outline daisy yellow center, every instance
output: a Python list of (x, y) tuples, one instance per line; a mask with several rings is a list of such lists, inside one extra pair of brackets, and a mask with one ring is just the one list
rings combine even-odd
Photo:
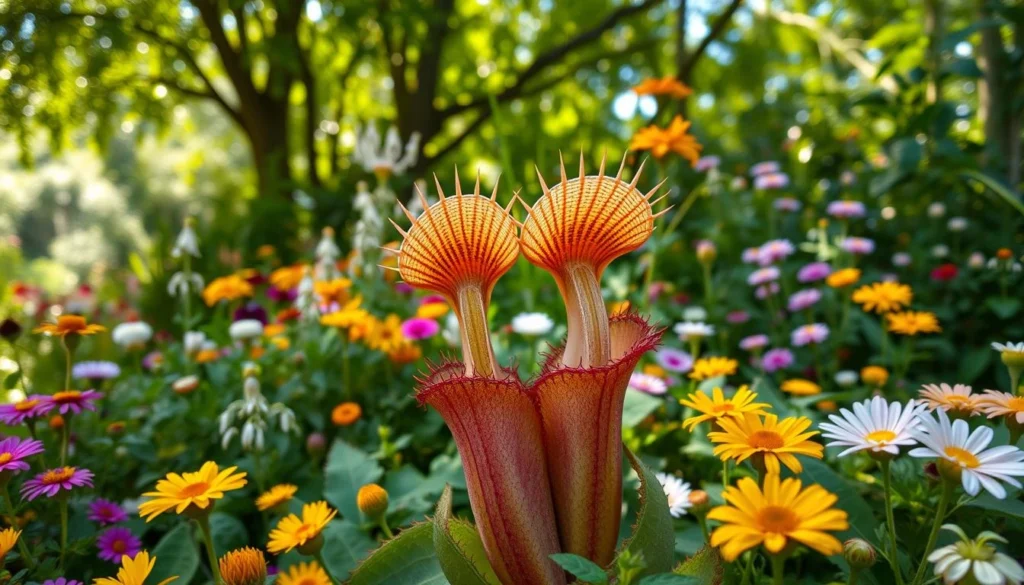
[(54, 402), (59, 403), (65, 403), (77, 401), (81, 396), (81, 392), (73, 390), (63, 391), (55, 393), (52, 398)]
[(890, 430), (883, 429), (872, 432), (866, 435), (865, 439), (875, 443), (887, 443), (896, 438), (896, 434)]
[(0, 464), (4, 464), (12, 460), (13, 459), (13, 455), (9, 452), (3, 452), (5, 453), (0, 453)]
[(78, 316), (62, 316), (58, 318), (57, 326), (59, 330), (71, 332), (81, 330), (86, 328), (86, 323), (85, 318)]
[(767, 506), (759, 511), (758, 516), (758, 520), (761, 527), (764, 532), (785, 534), (793, 531), (797, 529), (799, 525), (799, 520), (794, 512), (788, 508), (777, 506)]
[(1020, 412), (1024, 412), (1024, 397), (1013, 397), (1008, 400), (1006, 404), (1007, 408), (1013, 411)]
[(968, 468), (975, 468), (979, 466), (980, 462), (976, 456), (970, 452), (959, 447), (951, 446), (947, 446), (944, 451), (946, 456), (954, 460), (961, 465)]
[(195, 482), (187, 485), (180, 490), (180, 497), (185, 498), (190, 498), (197, 497), (205, 493), (209, 489), (209, 485), (205, 482)]
[(751, 447), (770, 450), (780, 448), (784, 446), (785, 442), (782, 436), (775, 431), (767, 430), (759, 430), (750, 434), (749, 439), (749, 443)]
[(39, 404), (39, 400), (33, 399), (25, 400), (19, 402), (14, 405), (15, 410), (19, 412), (25, 412), (30, 410), (35, 407)]
[(308, 577), (298, 581), (296, 585), (321, 585), (319, 581), (313, 577)]
[(41, 479), (42, 483), (47, 485), (52, 484), (65, 482), (73, 477), (75, 470), (73, 467), (63, 467), (46, 472)]

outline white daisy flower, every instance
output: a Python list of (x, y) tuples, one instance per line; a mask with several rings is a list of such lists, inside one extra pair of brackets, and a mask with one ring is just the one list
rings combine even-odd
[(512, 330), (516, 333), (527, 336), (537, 336), (544, 335), (550, 332), (554, 326), (554, 322), (547, 314), (538, 312), (520, 313), (513, 318), (511, 324)]
[(690, 484), (675, 476), (659, 472), (655, 474), (663, 488), (664, 492), (667, 497), (671, 515), (675, 518), (681, 517), (687, 513), (687, 509), (692, 506), (690, 499), (691, 489)]
[(138, 348), (146, 344), (153, 337), (153, 330), (151, 326), (144, 322), (137, 321), (133, 322), (126, 322), (118, 325), (112, 330), (111, 335), (112, 340), (117, 344), (128, 349)]
[(992, 343), (991, 347), (996, 351), (1000, 352), (1002, 362), (1009, 367), (1024, 367), (1024, 342), (1008, 342), (1006, 343)]
[(257, 338), (261, 336), (263, 331), (263, 325), (259, 320), (253, 319), (242, 319), (232, 323), (229, 328), (229, 333), (232, 339), (236, 341), (245, 341)]
[(910, 400), (905, 406), (899, 402), (888, 403), (882, 396), (876, 396), (871, 399), (854, 404), (852, 412), (844, 407), (839, 414), (828, 415), (832, 423), (822, 423), (818, 426), (823, 432), (822, 437), (834, 440), (826, 445), (832, 447), (842, 446), (848, 448), (839, 454), (839, 458), (861, 450), (869, 450), (873, 453), (885, 452), (894, 455), (898, 455), (900, 446), (911, 446), (917, 444), (911, 432), (919, 425), (917, 415), (925, 410), (925, 405)]
[(986, 449), (992, 440), (994, 433), (990, 427), (979, 427), (970, 433), (967, 422), (959, 419), (952, 422), (944, 410), (937, 409), (937, 419), (923, 413), (918, 416), (919, 424), (912, 434), (922, 446), (909, 451), (910, 456), (922, 458), (936, 458), (940, 471), (944, 477), (953, 478), (959, 476), (965, 492), (972, 496), (977, 495), (982, 487), (996, 498), (1004, 499), (1007, 494), (1000, 481), (1020, 488), (1021, 484), (1014, 477), (1024, 476), (1024, 452), (1011, 444)]
[(673, 331), (681, 338), (687, 340), (695, 340), (714, 335), (715, 331), (714, 327), (704, 322), (686, 321), (675, 324)]
[(633, 372), (630, 377), (628, 387), (630, 389), (652, 395), (661, 395), (666, 393), (667, 389), (667, 384), (662, 378), (655, 376), (638, 372)]
[(850, 370), (843, 370), (836, 372), (834, 379), (837, 384), (842, 387), (850, 387), (857, 383), (859, 379), (859, 375), (857, 372)]
[(934, 574), (941, 577), (946, 585), (971, 581), (968, 573), (973, 573), (973, 580), (981, 585), (1019, 585), (1024, 579), (1024, 568), (1013, 558), (997, 550), (989, 541), (1009, 542), (995, 532), (985, 531), (979, 534), (976, 539), (969, 539), (962, 529), (955, 525), (947, 524), (941, 528), (955, 533), (960, 537), (960, 541), (934, 550), (928, 557), (928, 561), (934, 563)]
[(684, 321), (701, 322), (708, 318), (708, 313), (703, 307), (697, 306), (691, 306), (693, 307), (688, 307), (683, 310), (683, 317)]

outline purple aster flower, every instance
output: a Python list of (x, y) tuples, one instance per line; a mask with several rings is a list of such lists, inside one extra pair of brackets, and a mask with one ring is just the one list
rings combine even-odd
[(407, 295), (413, 293), (415, 289), (410, 285), (404, 282), (395, 283), (394, 288), (396, 292), (403, 295)]
[(827, 207), (826, 212), (833, 217), (844, 219), (861, 218), (866, 215), (866, 207), (861, 201), (832, 201)]
[(96, 407), (95, 402), (104, 396), (103, 394), (94, 390), (79, 391), (77, 390), (65, 390), (43, 398), (53, 406), (51, 407), (58, 409), (59, 414), (66, 414), (70, 412), (74, 414), (79, 414), (84, 410), (96, 411)]
[(798, 312), (810, 308), (822, 299), (822, 293), (816, 289), (804, 289), (794, 293), (789, 297), (787, 307), (790, 312)]
[(748, 322), (750, 319), (750, 315), (747, 311), (741, 310), (737, 310), (727, 313), (725, 319), (727, 323), (732, 324), (742, 324)]
[(815, 323), (799, 327), (792, 332), (791, 337), (791, 343), (795, 346), (804, 346), (810, 344), (820, 343), (826, 340), (829, 335), (829, 329), (825, 324)]
[(439, 332), (440, 328), (437, 322), (432, 319), (417, 317), (413, 317), (403, 322), (400, 327), (402, 333), (405, 338), (413, 340), (422, 340), (434, 336)]
[(65, 466), (46, 471), (25, 482), (20, 490), (22, 498), (31, 501), (42, 495), (53, 497), (62, 491), (70, 491), (76, 487), (92, 487), (94, 474), (87, 469)]
[(756, 270), (749, 275), (747, 281), (750, 286), (759, 286), (777, 280), (780, 276), (780, 270), (776, 267), (770, 266)]
[(99, 524), (104, 525), (116, 524), (126, 521), (128, 518), (127, 512), (118, 504), (107, 499), (97, 498), (90, 503), (88, 509), (88, 519)]
[(797, 280), (802, 283), (807, 283), (819, 281), (824, 279), (830, 275), (832, 271), (831, 266), (825, 262), (813, 262), (802, 267), (797, 274)]
[(44, 452), (44, 447), (41, 441), (33, 439), (22, 439), (18, 437), (9, 437), (0, 441), (0, 474), (17, 473), (28, 470), (31, 466), (24, 460), (29, 457)]
[(789, 177), (784, 173), (779, 172), (777, 173), (771, 173), (757, 176), (754, 180), (754, 188), (760, 190), (766, 190), (785, 189), (789, 184)]
[(121, 369), (116, 363), (108, 361), (85, 361), (74, 364), (72, 371), (72, 377), (75, 379), (83, 379), (93, 381), (97, 381), (115, 378), (120, 375)]
[(741, 258), (743, 263), (753, 264), (759, 261), (760, 254), (760, 250), (756, 246), (751, 248), (746, 248), (743, 252)]
[(791, 197), (780, 197), (773, 202), (774, 208), (779, 211), (794, 213), (800, 210), (802, 206), (800, 201)]
[(757, 287), (755, 290), (755, 297), (761, 300), (765, 299), (778, 293), (780, 290), (779, 284), (775, 282), (773, 282)]
[(899, 267), (904, 267), (909, 266), (912, 262), (912, 258), (910, 254), (905, 252), (898, 252), (893, 254), (892, 261), (893, 265)]
[(233, 321), (250, 320), (258, 320), (262, 325), (266, 325), (268, 321), (268, 316), (266, 311), (260, 304), (253, 302), (248, 302), (235, 310), (233, 314)]
[(279, 289), (271, 285), (268, 288), (266, 292), (267, 297), (273, 301), (280, 302), (290, 303), (296, 300), (298, 293), (296, 288), (285, 290)]
[(750, 174), (755, 177), (766, 174), (779, 172), (781, 168), (779, 163), (775, 161), (764, 161), (754, 164), (750, 169)]
[(777, 239), (769, 241), (762, 245), (759, 249), (758, 261), (760, 265), (767, 266), (781, 261), (795, 252), (795, 248), (789, 240), (785, 239)]
[(745, 351), (752, 351), (761, 349), (767, 346), (769, 342), (768, 336), (763, 334), (757, 334), (748, 336), (740, 340), (739, 345), (740, 348)]
[(875, 248), (875, 244), (873, 240), (867, 238), (857, 237), (846, 237), (839, 244), (840, 248), (849, 253), (857, 255), (864, 255), (872, 253)]
[(667, 389), (667, 385), (664, 380), (656, 376), (635, 372), (630, 375), (628, 387), (630, 389), (652, 395), (661, 395), (666, 393)]
[(122, 556), (128, 556), (133, 558), (141, 551), (141, 541), (127, 527), (110, 527), (99, 535), (96, 542), (99, 553), (98, 558), (119, 564)]
[(684, 373), (688, 372), (692, 369), (694, 361), (692, 356), (685, 351), (668, 347), (664, 347), (655, 352), (655, 360), (661, 367), (668, 371), (676, 373)]
[(766, 372), (770, 373), (789, 368), (794, 362), (794, 357), (791, 351), (786, 348), (776, 348), (766, 351), (761, 360), (761, 366)]
[(712, 155), (700, 157), (694, 166), (694, 169), (698, 172), (704, 172), (716, 168), (720, 165), (721, 160), (718, 156)]
[(60, 577), (56, 579), (50, 579), (43, 582), (43, 585), (84, 585), (81, 581), (70, 579), (72, 580), (67, 579), (64, 577)]
[(10, 426), (16, 426), (30, 419), (34, 419), (45, 415), (51, 411), (54, 406), (47, 401), (47, 397), (43, 395), (33, 394), (18, 402), (0, 405), (0, 422)]
[(142, 364), (144, 368), (151, 371), (163, 364), (164, 359), (162, 353), (158, 351), (152, 351), (145, 356), (142, 361)]

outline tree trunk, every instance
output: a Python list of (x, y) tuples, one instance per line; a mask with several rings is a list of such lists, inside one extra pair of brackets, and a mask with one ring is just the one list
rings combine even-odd
[(941, 42), (943, 21), (942, 6), (943, 0), (925, 0), (925, 32), (928, 38), (927, 59), (929, 71), (929, 79), (926, 92), (927, 103), (937, 103), (941, 98), (942, 91), (941, 78)]
[[(688, 58), (686, 51), (687, 7), (687, 0), (681, 0), (677, 10), (676, 31), (676, 70), (680, 81), (685, 84), (692, 87), (690, 83), (691, 70), (687, 65)], [(678, 99), (676, 112), (687, 119), (688, 109), (688, 101), (686, 97)]]
[(289, 151), (288, 147), (289, 125), (288, 106), (287, 102), (281, 102), (265, 98), (262, 102), (259, 114), (255, 116), (243, 114), (247, 120), (255, 118), (261, 122), (246, 124), (246, 131), (252, 151), (258, 179), (258, 192), (261, 197), (290, 197), (293, 184), (289, 161)]
[[(1010, 106), (1009, 99), (1013, 97), (1008, 90), (1005, 76), (1007, 56), (1002, 42), (1000, 26), (988, 26), (981, 29), (981, 43), (979, 55), (979, 65), (983, 72), (983, 77), (979, 83), (979, 103), (978, 114), (982, 121), (985, 134), (985, 156), (984, 163), (1002, 168), (1012, 165), (1012, 143), (1020, 138), (1010, 135)], [(987, 0), (978, 0), (978, 17), (981, 22), (990, 21), (994, 16), (987, 4)]]

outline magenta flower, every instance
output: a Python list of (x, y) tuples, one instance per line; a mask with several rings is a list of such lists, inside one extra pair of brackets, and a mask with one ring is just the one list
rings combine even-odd
[(750, 286), (759, 286), (777, 280), (780, 276), (780, 270), (776, 267), (770, 266), (756, 270), (749, 275), (747, 281)]
[(76, 487), (92, 487), (94, 474), (90, 470), (69, 466), (56, 468), (42, 473), (24, 483), (21, 489), (21, 497), (30, 501), (42, 495), (49, 497), (54, 497), (61, 491), (70, 491)]
[(785, 239), (777, 239), (766, 242), (759, 248), (758, 263), (762, 266), (768, 266), (781, 261), (795, 252), (795, 248), (789, 240)]
[(98, 558), (119, 564), (122, 557), (126, 555), (133, 558), (141, 551), (141, 541), (126, 527), (113, 527), (107, 529), (98, 536), (96, 543), (99, 550)]
[(50, 579), (43, 582), (43, 585), (83, 585), (82, 581), (72, 580), (74, 579), (69, 580), (64, 577), (60, 577), (56, 579)]
[(797, 274), (797, 280), (802, 283), (807, 283), (819, 281), (828, 277), (832, 271), (831, 266), (825, 262), (813, 262), (802, 267)]
[(746, 248), (742, 253), (741, 259), (743, 263), (753, 264), (758, 262), (760, 254), (760, 250), (756, 246), (751, 248)]
[(754, 188), (760, 190), (766, 190), (785, 189), (789, 184), (789, 177), (784, 173), (779, 172), (760, 175), (754, 178)]
[(435, 294), (431, 294), (423, 297), (420, 302), (420, 305), (426, 305), (434, 303), (448, 303), (444, 296)]
[(411, 286), (406, 283), (402, 282), (397, 282), (394, 286), (395, 291), (400, 294), (405, 295), (411, 294), (415, 289)]
[(100, 498), (97, 498), (90, 503), (88, 509), (88, 519), (99, 524), (104, 525), (116, 524), (126, 521), (128, 518), (127, 512), (118, 504), (112, 501)]
[(657, 351), (655, 355), (656, 362), (663, 368), (668, 371), (675, 373), (684, 373), (688, 372), (692, 369), (694, 361), (692, 356), (688, 353), (682, 350), (668, 347), (664, 347)]
[(775, 282), (773, 282), (757, 287), (755, 290), (755, 297), (761, 300), (765, 299), (778, 293), (780, 289), (779, 284)]
[(725, 318), (726, 322), (730, 324), (741, 324), (745, 323), (750, 320), (750, 315), (747, 311), (741, 310), (737, 310), (727, 313)]
[(768, 336), (763, 334), (756, 334), (744, 338), (740, 340), (739, 345), (740, 349), (747, 351), (752, 351), (761, 349), (767, 346), (769, 342)]
[(25, 459), (43, 452), (44, 448), (42, 441), (31, 439), (23, 439), (16, 437), (8, 437), (0, 442), (0, 474), (4, 474), (8, 472), (17, 473), (28, 470), (30, 467)]
[(837, 218), (844, 219), (861, 218), (866, 215), (866, 207), (861, 201), (833, 201), (827, 207), (826, 212), (830, 215)]
[(810, 344), (820, 343), (826, 340), (829, 335), (829, 329), (825, 324), (815, 323), (799, 327), (792, 332), (791, 337), (791, 343), (795, 346), (804, 346)]
[(802, 206), (800, 201), (791, 197), (780, 197), (773, 202), (774, 208), (779, 211), (794, 213), (800, 210)]
[(432, 319), (418, 317), (414, 317), (403, 322), (400, 327), (402, 333), (405, 338), (412, 340), (422, 340), (434, 336), (439, 332), (440, 328), (437, 322)]
[(695, 171), (700, 172), (704, 172), (718, 167), (721, 161), (720, 157), (713, 155), (710, 155), (699, 158), (694, 167)]
[(145, 356), (142, 361), (143, 367), (148, 370), (153, 370), (160, 366), (163, 362), (163, 356), (161, 352), (157, 351), (152, 351)]
[(73, 390), (59, 391), (50, 396), (45, 396), (44, 400), (50, 403), (52, 408), (56, 408), (60, 414), (66, 414), (70, 412), (74, 414), (79, 414), (84, 410), (96, 411), (96, 407), (95, 402), (104, 396), (102, 393), (92, 390), (81, 391)]
[(755, 177), (762, 175), (779, 172), (781, 168), (779, 163), (775, 161), (764, 161), (754, 164), (750, 169), (750, 174)]
[(875, 248), (875, 244), (873, 240), (867, 238), (857, 237), (845, 237), (839, 244), (840, 248), (849, 253), (856, 255), (864, 255), (872, 253)]
[(45, 415), (52, 410), (53, 405), (46, 401), (47, 397), (42, 395), (31, 395), (20, 401), (15, 403), (0, 405), (0, 422), (10, 426), (16, 426), (30, 419), (34, 419)]
[(761, 366), (765, 371), (769, 373), (788, 368), (794, 363), (794, 357), (791, 351), (786, 348), (777, 348), (766, 351), (761, 360)]
[(630, 376), (628, 384), (629, 389), (651, 395), (662, 395), (666, 393), (667, 389), (667, 385), (665, 381), (659, 377), (634, 371)]
[(809, 308), (819, 302), (822, 297), (821, 291), (815, 289), (804, 289), (794, 293), (789, 297), (787, 307), (790, 312), (798, 312)]

